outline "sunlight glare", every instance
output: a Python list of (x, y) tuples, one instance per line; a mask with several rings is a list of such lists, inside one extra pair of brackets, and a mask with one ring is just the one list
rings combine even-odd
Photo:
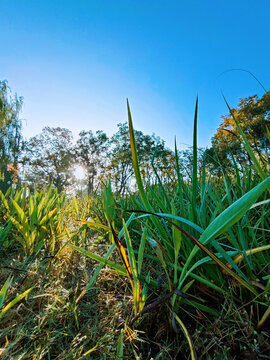
[(76, 179), (81, 180), (85, 178), (86, 172), (85, 168), (79, 165), (76, 165), (74, 168), (74, 174), (76, 178)]

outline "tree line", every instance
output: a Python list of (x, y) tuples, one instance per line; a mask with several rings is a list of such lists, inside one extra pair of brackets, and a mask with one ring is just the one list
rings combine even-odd
[[(101, 129), (95, 132), (82, 130), (79, 134), (79, 139), (73, 144), (73, 137), (70, 130), (63, 128), (55, 128), (47, 127), (43, 128), (42, 133), (31, 138), (25, 142), (21, 157), (21, 170), (24, 180), (35, 187), (41, 187), (51, 183), (60, 191), (66, 190), (76, 185), (79, 181), (74, 176), (74, 166), (81, 166), (85, 172), (85, 179), (82, 180), (80, 185), (86, 188), (88, 195), (91, 195), (110, 177), (115, 190), (122, 196), (130, 187), (132, 182), (133, 171), (129, 141), (129, 135), (127, 123), (119, 123), (118, 130), (110, 139)], [(136, 137), (139, 152), (141, 156), (144, 179), (150, 181), (153, 176), (153, 172), (151, 164), (152, 158), (152, 154), (156, 152), (156, 156), (159, 166), (160, 176), (169, 178), (168, 163), (173, 155), (172, 151), (166, 148), (164, 141), (154, 135), (145, 135), (141, 132), (137, 130)]]
[[(23, 102), (22, 98), (12, 94), (6, 81), (0, 81), (0, 190), (5, 191), (13, 182), (27, 183), (31, 188), (41, 188), (51, 184), (61, 192), (76, 188), (80, 182), (80, 187), (90, 196), (110, 178), (115, 191), (122, 195), (133, 188), (134, 181), (128, 127), (127, 123), (118, 123), (118, 130), (110, 139), (102, 129), (95, 132), (91, 130), (84, 130), (79, 133), (79, 137), (74, 145), (72, 132), (65, 128), (45, 126), (41, 133), (27, 140), (22, 137), (22, 122), (20, 115)], [(224, 170), (228, 173), (232, 170), (235, 163), (239, 166), (239, 171), (244, 171), (245, 166), (251, 166), (251, 161), (245, 151), (237, 128), (231, 114), (224, 116), (220, 125), (212, 139), (211, 147), (199, 150), (199, 173), (203, 168), (213, 176), (219, 177)], [(232, 110), (255, 152), (259, 161), (265, 165), (269, 163), (270, 148), (269, 144), (270, 134), (270, 90), (260, 98), (256, 95), (240, 100), (238, 107)], [(145, 184), (152, 184), (156, 181), (157, 177), (161, 178), (163, 183), (173, 183), (176, 177), (175, 168), (175, 152), (165, 146), (164, 140), (154, 134), (146, 135), (136, 130), (135, 135), (142, 174)], [(192, 174), (192, 152), (190, 148), (179, 153), (179, 165), (184, 178), (189, 181)], [(85, 178), (79, 181), (74, 175), (74, 166), (81, 166), (85, 172)]]

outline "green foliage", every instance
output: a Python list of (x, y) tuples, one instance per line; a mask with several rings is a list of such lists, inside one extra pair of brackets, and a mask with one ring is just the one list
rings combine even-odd
[(57, 127), (57, 128), (44, 127), (41, 134), (31, 138), (27, 143), (23, 158), (24, 174), (26, 181), (34, 184), (34, 187), (41, 187), (48, 186), (52, 183), (58, 190), (60, 192), (67, 189), (72, 184), (73, 178), (72, 168), (74, 161), (74, 153), (72, 143), (72, 133), (67, 129)]
[[(0, 252), (11, 257), (0, 270), (14, 272), (16, 276), (2, 275), (3, 285), (0, 291), (0, 320), (5, 322), (4, 336), (0, 346), (6, 356), (24, 356), (56, 358), (96, 358), (174, 358), (180, 357), (195, 359), (210, 350), (209, 358), (219, 358), (220, 348), (210, 345), (214, 332), (222, 345), (239, 339), (243, 331), (242, 344), (248, 344), (257, 356), (262, 349), (268, 349), (264, 336), (254, 332), (265, 329), (270, 316), (269, 241), (270, 226), (269, 219), (270, 207), (269, 196), (270, 182), (265, 135), (269, 139), (269, 130), (263, 131), (269, 120), (269, 92), (262, 99), (250, 98), (241, 102), (239, 110), (228, 107), (227, 130), (218, 131), (222, 136), (237, 131), (237, 139), (216, 137), (221, 143), (205, 152), (197, 147), (198, 99), (195, 106), (193, 148), (183, 152), (167, 150), (160, 139), (134, 130), (130, 108), (128, 103), (128, 124), (118, 124), (118, 131), (110, 141), (103, 132), (82, 131), (75, 148), (71, 144), (71, 133), (65, 129), (44, 129), (43, 134), (30, 140), (24, 169), (28, 177), (35, 174), (38, 187), (53, 182), (53, 187), (31, 192), (29, 187), (11, 186), (6, 193), (0, 191)], [(18, 304), (32, 289), (33, 284), (40, 292), (31, 299), (36, 319), (27, 320), (33, 329), (26, 325), (17, 332), (5, 313), (19, 312)], [(70, 183), (74, 154), (80, 165), (86, 167), (86, 179), (89, 196), (66, 198), (62, 193)], [(225, 347), (221, 354), (231, 359), (232, 350)], [(102, 193), (98, 189), (98, 181), (107, 184)], [(247, 339), (261, 339), (260, 348)], [(16, 344), (28, 343), (22, 350)], [(110, 349), (103, 344), (110, 338)], [(226, 140), (232, 150), (225, 149)], [(25, 281), (25, 290), (18, 290)], [(105, 335), (99, 336), (101, 326)], [(10, 289), (15, 282), (18, 288)]]
[(97, 131), (95, 136), (92, 131), (81, 131), (79, 135), (75, 148), (76, 159), (78, 160), (80, 165), (84, 168), (86, 173), (87, 189), (88, 196), (92, 195), (94, 190), (97, 186), (97, 181), (102, 178), (106, 166), (107, 158), (106, 154), (109, 145), (108, 138), (103, 131)]
[(20, 153), (23, 144), (21, 130), (21, 120), (19, 117), (22, 105), (22, 97), (17, 97), (16, 93), (13, 99), (10, 95), (10, 90), (6, 81), (0, 81), (0, 190), (5, 192), (12, 182), (16, 182), (18, 179), (18, 165)]
[[(232, 297), (231, 287), (232, 281), (236, 281), (241, 290), (237, 292), (240, 299), (239, 304), (243, 301), (251, 301), (257, 304), (264, 303), (264, 314), (260, 314), (261, 320), (258, 325), (263, 327), (269, 315), (268, 302), (268, 292), (260, 295), (255, 287), (258, 272), (265, 274), (265, 265), (269, 259), (268, 248), (266, 244), (267, 234), (270, 230), (267, 220), (269, 213), (269, 201), (265, 199), (265, 192), (270, 186), (270, 178), (260, 181), (259, 176), (250, 169), (246, 169), (244, 174), (240, 173), (235, 162), (235, 179), (226, 174), (221, 181), (209, 175), (203, 158), (201, 167), (199, 161), (196, 136), (197, 104), (194, 125), (195, 132), (190, 176), (183, 175), (179, 162), (177, 148), (175, 154), (177, 180), (169, 185), (163, 182), (152, 163), (154, 173), (158, 179), (157, 185), (148, 186), (143, 179), (140, 162), (141, 160), (136, 142), (136, 133), (133, 128), (130, 109), (128, 105), (129, 132), (133, 169), (137, 183), (138, 193), (124, 197), (116, 197), (109, 182), (103, 193), (103, 223), (96, 215), (89, 220), (81, 220), (83, 232), (87, 228), (111, 234), (110, 238), (113, 242), (106, 254), (101, 256), (92, 251), (73, 245), (74, 250), (100, 263), (82, 294), (86, 294), (94, 285), (104, 266), (108, 266), (113, 273), (129, 278), (133, 302), (134, 316), (130, 313), (129, 322), (131, 327), (148, 312), (154, 312), (156, 307), (166, 304), (168, 309), (167, 316), (171, 318), (171, 324), (174, 330), (178, 331), (177, 325), (182, 329), (189, 345), (191, 357), (196, 358), (195, 346), (187, 326), (182, 308), (194, 314), (201, 313), (200, 317), (217, 315), (216, 306), (207, 303), (200, 289), (206, 287), (213, 296)], [(159, 277), (161, 273), (163, 280), (162, 290), (164, 294), (151, 303), (146, 296), (148, 292), (152, 297), (159, 288)], [(124, 348), (124, 332), (118, 339), (117, 356), (122, 357)], [(111, 258), (116, 247), (123, 265)], [(126, 223), (123, 218), (127, 210), (133, 213)], [(144, 213), (136, 218), (135, 213)], [(248, 149), (252, 160), (252, 150)]]
[(0, 232), (1, 246), (8, 248), (15, 243), (19, 243), (27, 255), (37, 252), (44, 244), (48, 251), (53, 255), (55, 251), (55, 247), (57, 243), (65, 234), (63, 223), (65, 196), (61, 195), (59, 196), (57, 191), (50, 188), (45, 192), (40, 193), (36, 191), (32, 194), (26, 186), (20, 190), (15, 190), (11, 189), (4, 195), (0, 190), (0, 195), (2, 202), (4, 217), (6, 222), (2, 227)]
[[(132, 164), (132, 158), (130, 145), (129, 130), (128, 123), (118, 124), (118, 132), (112, 136), (110, 143), (112, 144), (109, 153), (109, 163), (107, 168), (114, 187), (120, 195), (124, 195), (130, 187), (130, 183), (134, 175), (134, 170)], [(166, 148), (163, 140), (153, 134), (154, 135), (145, 135), (140, 131), (135, 131), (134, 136), (136, 140), (139, 155), (141, 159), (141, 168), (142, 178), (145, 184), (149, 184), (154, 181), (155, 176), (152, 166), (152, 158), (155, 154), (155, 162), (159, 175), (163, 177), (165, 181), (169, 181), (172, 177), (171, 168), (172, 167), (168, 166), (173, 159), (173, 154), (170, 150)]]
[(20, 301), (28, 295), (33, 289), (33, 287), (16, 296), (13, 300), (9, 301), (3, 308), (3, 305), (6, 301), (7, 297), (7, 293), (10, 286), (12, 282), (12, 279), (10, 275), (9, 277), (4, 284), (0, 290), (0, 319), (14, 306)]
[[(269, 139), (267, 135), (267, 128), (270, 124), (269, 116), (270, 108), (270, 90), (263, 95), (261, 99), (257, 96), (251, 96), (247, 98), (241, 99), (237, 108), (229, 109), (229, 115), (223, 116), (223, 120), (212, 140), (212, 148), (207, 151), (209, 164), (211, 164), (213, 170), (218, 170), (221, 166), (232, 171), (234, 167), (232, 161), (233, 155), (241, 171), (247, 165), (251, 166), (253, 163), (256, 167), (256, 160), (254, 164), (254, 158), (258, 159), (262, 167), (266, 168), (268, 164), (270, 146)], [(249, 145), (252, 149), (252, 153), (249, 151), (244, 151), (244, 143)]]

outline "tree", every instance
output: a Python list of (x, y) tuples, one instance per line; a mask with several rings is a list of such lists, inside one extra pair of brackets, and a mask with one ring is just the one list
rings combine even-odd
[[(111, 148), (109, 153), (110, 163), (106, 170), (108, 170), (115, 188), (118, 193), (122, 195), (124, 194), (130, 185), (134, 174), (133, 169), (128, 124), (126, 123), (120, 123), (118, 126), (118, 132), (112, 136), (110, 143), (111, 143)], [(153, 181), (155, 176), (152, 165), (152, 158), (155, 153), (155, 163), (159, 172), (163, 174), (167, 172), (168, 168), (166, 168), (166, 160), (168, 164), (168, 155), (173, 153), (166, 149), (165, 148), (165, 142), (153, 134), (151, 135), (145, 135), (140, 131), (135, 130), (135, 138), (137, 146), (138, 155), (140, 162), (140, 168), (143, 179), (145, 183), (149, 183)]]
[[(237, 120), (254, 151), (262, 165), (266, 165), (269, 160), (269, 138), (267, 134), (267, 126), (270, 131), (270, 91), (269, 91), (263, 95), (261, 99), (256, 95), (241, 99), (237, 108), (232, 109), (233, 114)], [(230, 169), (232, 166), (232, 155), (233, 155), (241, 170), (241, 168), (247, 165), (252, 165), (252, 162), (244, 148), (243, 142), (233, 118), (231, 114), (222, 117), (223, 120), (212, 140), (212, 149), (209, 149), (207, 153), (208, 157), (208, 162), (212, 164), (213, 169), (217, 169), (221, 166), (226, 169)]]
[(106, 164), (106, 152), (108, 148), (109, 144), (109, 140), (107, 136), (103, 131), (99, 130), (95, 136), (92, 131), (81, 131), (77, 142), (75, 148), (76, 157), (81, 165), (86, 171), (88, 197), (92, 194), (97, 182), (101, 175), (104, 171)]
[[(190, 182), (192, 181), (193, 171), (193, 149), (194, 148), (190, 147), (181, 151), (179, 154), (179, 159), (180, 164), (179, 164), (182, 175), (185, 180)], [(203, 148), (197, 148), (197, 169), (198, 173), (197, 176), (198, 176), (202, 173), (204, 162), (204, 154), (205, 152)]]
[(10, 89), (7, 84), (7, 81), (0, 81), (0, 188), (2, 191), (6, 191), (10, 184), (18, 180), (18, 165), (20, 153), (23, 144), (23, 140), (21, 131), (22, 123), (20, 117), (19, 117), (22, 106), (23, 99), (15, 94), (14, 97), (10, 97)]
[(73, 136), (71, 131), (67, 129), (58, 127), (56, 128), (44, 127), (41, 134), (31, 138), (27, 143), (23, 161), (25, 167), (26, 179), (31, 182), (36, 186), (43, 186), (51, 183), (61, 192), (71, 185), (73, 180), (73, 175), (72, 166), (74, 162), (74, 153), (72, 143)]

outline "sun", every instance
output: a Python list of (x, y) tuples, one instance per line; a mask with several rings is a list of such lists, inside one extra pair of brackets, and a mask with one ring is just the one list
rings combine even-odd
[(77, 178), (75, 179), (82, 180), (85, 178), (86, 172), (85, 168), (79, 165), (75, 165), (74, 168), (74, 172), (73, 172), (75, 177)]

